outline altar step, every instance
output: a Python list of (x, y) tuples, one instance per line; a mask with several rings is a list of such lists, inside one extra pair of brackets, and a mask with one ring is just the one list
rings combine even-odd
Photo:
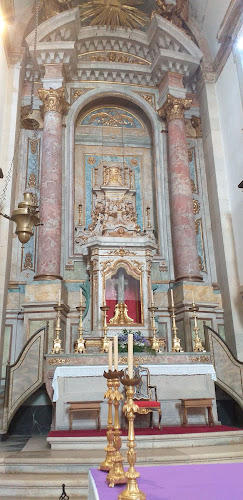
[[(30, 498), (47, 500), (53, 498), (58, 499), (61, 494), (61, 485), (65, 482), (67, 495), (72, 499), (87, 500), (88, 484), (88, 469), (97, 467), (104, 458), (105, 454), (103, 449), (94, 449), (53, 451), (44, 448), (44, 438), (40, 450), (30, 451), (32, 447), (27, 444), (26, 451), (8, 453), (0, 456), (0, 499), (9, 498), (13, 499)], [(204, 463), (243, 462), (243, 434), (240, 430), (241, 442), (233, 444), (222, 444), (208, 446), (164, 447), (158, 448), (138, 447), (137, 452), (137, 465), (141, 466), (150, 465), (156, 466), (158, 465)], [(122, 451), (125, 457), (126, 448), (123, 444)]]

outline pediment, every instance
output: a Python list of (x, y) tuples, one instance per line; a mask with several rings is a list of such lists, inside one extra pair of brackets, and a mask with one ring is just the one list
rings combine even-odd
[[(79, 8), (64, 12), (45, 21), (38, 27), (37, 40), (37, 60), (42, 74), (41, 65), (53, 63), (64, 63), (68, 80), (77, 79), (83, 81), (107, 81), (154, 86), (160, 82), (165, 72), (170, 71), (180, 73), (187, 77), (193, 76), (203, 55), (201, 51), (185, 32), (160, 16), (155, 14), (147, 31), (131, 30), (120, 28), (113, 30), (108, 30), (104, 27), (88, 26), (80, 28)], [(34, 31), (26, 39), (29, 49), (33, 54), (34, 38)]]

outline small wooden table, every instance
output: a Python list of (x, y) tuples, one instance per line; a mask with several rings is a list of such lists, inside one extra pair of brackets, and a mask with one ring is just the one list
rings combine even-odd
[(208, 423), (209, 427), (210, 425), (214, 426), (215, 425), (212, 411), (213, 401), (212, 403), (212, 398), (203, 398), (201, 399), (181, 399), (183, 414), (183, 426), (187, 427), (188, 425), (187, 409), (190, 408), (207, 408), (208, 414)]
[(97, 429), (100, 430), (100, 403), (102, 403), (102, 401), (74, 401), (70, 402), (67, 402), (67, 404), (70, 404), (70, 430), (72, 430), (73, 413), (75, 412), (92, 411), (96, 411), (97, 413)]

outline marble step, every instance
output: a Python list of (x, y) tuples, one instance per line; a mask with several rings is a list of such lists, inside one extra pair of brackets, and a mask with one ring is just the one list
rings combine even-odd
[(88, 478), (87, 474), (81, 474), (77, 475), (69, 474), (60, 475), (50, 474), (51, 475), (43, 474), (38, 474), (34, 473), (30, 474), (0, 474), (0, 496), (1, 500), (4, 498), (24, 498), (43, 499), (54, 498), (58, 499), (62, 493), (62, 485), (64, 482), (66, 489), (66, 494), (72, 499), (87, 500), (88, 488)]
[[(47, 476), (53, 474), (68, 475), (86, 474), (90, 468), (96, 468), (105, 459), (105, 452), (93, 449), (82, 453), (76, 451), (62, 452), (30, 452), (10, 453), (4, 456), (0, 457), (0, 473), (20, 475), (18, 474), (44, 474)], [(137, 450), (137, 462), (140, 466), (151, 465), (197, 463), (205, 463), (243, 461), (243, 448), (242, 444), (233, 444), (231, 445), (223, 445), (178, 448), (144, 449)], [(121, 452), (125, 458), (124, 463), (126, 466), (126, 448), (122, 448)]]
[[(175, 434), (159, 435), (136, 435), (136, 441), (137, 449), (151, 448), (173, 448), (193, 446), (206, 446), (232, 444), (243, 444), (243, 430), (237, 431), (212, 432), (202, 433)], [(93, 436), (91, 437), (47, 437), (47, 441), (51, 447), (52, 450), (89, 450), (98, 449), (103, 450), (106, 445), (106, 436)], [(123, 436), (122, 439), (123, 446), (125, 447), (127, 441), (127, 437)]]

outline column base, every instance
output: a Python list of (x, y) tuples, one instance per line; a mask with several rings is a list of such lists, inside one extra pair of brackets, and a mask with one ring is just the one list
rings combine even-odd
[(198, 282), (203, 281), (203, 277), (199, 275), (191, 276), (193, 275), (189, 276), (183, 275), (185, 276), (180, 276), (176, 278), (175, 277), (175, 282), (187, 281), (192, 282)]
[(63, 280), (63, 277), (59, 275), (51, 274), (39, 274), (34, 276), (34, 280), (39, 281)]

